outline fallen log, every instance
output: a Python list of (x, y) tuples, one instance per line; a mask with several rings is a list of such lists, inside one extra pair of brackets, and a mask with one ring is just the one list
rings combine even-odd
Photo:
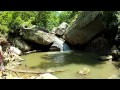
[(23, 73), (36, 74), (41, 74), (48, 73), (61, 72), (66, 71), (64, 70), (59, 70), (47, 71), (34, 71), (26, 70), (14, 69), (5, 67), (5, 71), (6, 70), (19, 73)]

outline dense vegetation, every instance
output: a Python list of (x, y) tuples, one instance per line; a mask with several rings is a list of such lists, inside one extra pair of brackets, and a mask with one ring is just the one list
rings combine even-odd
[(10, 31), (14, 31), (13, 32), (19, 28), (24, 26), (25, 27), (31, 27), (32, 25), (36, 25), (38, 27), (46, 29), (50, 31), (50, 29), (51, 31), (53, 27), (57, 27), (60, 23), (65, 22), (70, 23), (75, 15), (79, 12), (77, 11), (0, 11), (0, 31), (2, 34), (6, 34), (10, 32)]

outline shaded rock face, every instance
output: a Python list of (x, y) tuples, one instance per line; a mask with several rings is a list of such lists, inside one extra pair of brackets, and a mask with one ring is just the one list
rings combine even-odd
[(26, 29), (22, 30), (22, 35), (23, 39), (30, 41), (35, 43), (44, 45), (48, 45), (52, 43), (53, 43), (53, 36), (52, 38), (51, 34), (38, 30), (37, 30)]
[(31, 47), (23, 40), (19, 37), (17, 38), (12, 39), (15, 46), (16, 47), (18, 47), (21, 51), (25, 52), (31, 50)]
[(35, 43), (30, 41), (27, 41), (25, 40), (28, 45), (30, 45), (32, 51), (33, 50), (37, 50), (45, 52), (43, 51), (49, 51), (49, 47), (50, 48), (52, 44), (48, 45), (44, 45)]
[(112, 47), (106, 39), (102, 37), (98, 37), (96, 38), (87, 44), (85, 50), (88, 51), (95, 52), (101, 55), (106, 55), (110, 52), (111, 48)]
[(57, 46), (59, 45), (57, 45), (54, 43), (53, 43), (49, 50), (52, 51), (60, 51), (60, 48)]
[(120, 33), (118, 33), (115, 38), (115, 44), (118, 50), (120, 50)]
[(56, 46), (51, 46), (49, 50), (50, 51), (61, 51), (59, 50), (61, 49)]

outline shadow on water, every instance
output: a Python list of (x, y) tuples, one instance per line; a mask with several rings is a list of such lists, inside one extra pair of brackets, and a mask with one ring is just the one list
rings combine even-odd
[[(63, 72), (58, 72), (52, 73), (59, 78), (74, 78), (91, 78), (95, 79), (100, 78), (106, 78), (115, 75), (119, 73), (117, 68), (116, 68), (113, 63), (115, 62), (103, 61), (98, 60), (99, 56), (97, 53), (88, 52), (84, 52), (80, 51), (81, 52), (73, 51), (64, 51), (62, 52), (47, 52), (33, 53), (26, 55), (25, 55), (21, 57), (25, 59), (22, 64), (20, 68), (23, 69), (30, 69), (43, 71), (50, 70), (63, 70)], [(88, 68), (86, 69), (91, 71), (86, 75), (80, 75), (78, 72), (82, 70), (84, 69), (82, 68)], [(25, 65), (27, 66), (26, 68), (24, 67)]]
[(31, 66), (33, 67), (29, 67), (33, 69), (40, 67), (38, 68), (43, 68), (43, 69), (51, 67), (63, 66), (71, 64), (77, 64), (75, 65), (79, 64), (78, 65), (80, 64), (85, 65), (89, 65), (93, 66), (99, 64), (101, 64), (104, 63), (99, 60), (98, 59), (99, 57), (100, 56), (95, 53), (88, 52), (90, 53), (86, 52), (88, 53), (84, 52), (77, 52), (69, 51), (67, 52), (56, 52), (56, 53), (54, 52), (46, 53), (39, 57), (40, 60), (40, 58), (44, 60), (44, 61), (39, 63), (37, 66)]
[(120, 61), (115, 61), (114, 63), (115, 67), (119, 69), (120, 67)]

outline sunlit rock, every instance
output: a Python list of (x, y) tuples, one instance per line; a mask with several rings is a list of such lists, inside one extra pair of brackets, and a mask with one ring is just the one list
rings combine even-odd
[(21, 55), (22, 54), (21, 50), (20, 50), (17, 48), (13, 46), (10, 46), (10, 51), (16, 53), (17, 55)]
[(37, 79), (59, 79), (57, 77), (49, 73), (44, 73), (46, 74), (43, 74), (36, 78)]

